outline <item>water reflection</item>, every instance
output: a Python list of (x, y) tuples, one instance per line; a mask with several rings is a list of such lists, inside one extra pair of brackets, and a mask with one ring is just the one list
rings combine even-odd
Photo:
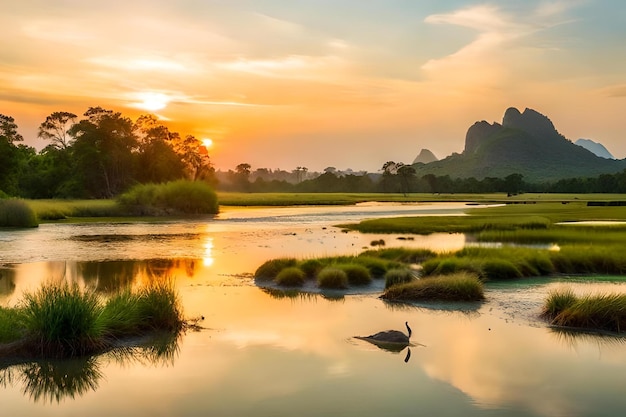
[(133, 345), (122, 346), (100, 355), (62, 360), (42, 360), (12, 363), (8, 361), (0, 365), (0, 385), (4, 388), (18, 385), (22, 387), (22, 393), (36, 403), (59, 403), (67, 399), (73, 399), (97, 390), (104, 375), (101, 369), (103, 364), (111, 361), (123, 366), (139, 365), (166, 366), (172, 365), (179, 352), (179, 334), (173, 335), (155, 335), (148, 341), (140, 345)]

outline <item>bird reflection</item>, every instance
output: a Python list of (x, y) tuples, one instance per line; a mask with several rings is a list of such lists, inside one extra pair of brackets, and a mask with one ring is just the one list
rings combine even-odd
[(103, 376), (101, 369), (102, 363), (111, 360), (123, 366), (134, 364), (172, 364), (179, 351), (179, 335), (157, 336), (149, 343), (139, 346), (128, 346), (114, 349), (102, 355), (63, 360), (39, 360), (30, 362), (8, 363), (0, 364), (0, 387), (22, 385), (22, 392), (34, 402), (52, 403), (61, 401), (68, 398), (72, 399), (98, 389), (100, 380)]

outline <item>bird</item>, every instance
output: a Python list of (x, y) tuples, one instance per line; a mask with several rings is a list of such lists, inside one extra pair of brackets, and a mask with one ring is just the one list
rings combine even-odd
[(382, 345), (394, 344), (404, 346), (410, 344), (409, 340), (411, 336), (412, 331), (407, 322), (404, 323), (409, 334), (404, 334), (403, 332), (396, 330), (390, 330), (379, 332), (375, 334), (368, 336), (356, 336), (357, 339), (363, 340), (379, 345), (384, 344)]

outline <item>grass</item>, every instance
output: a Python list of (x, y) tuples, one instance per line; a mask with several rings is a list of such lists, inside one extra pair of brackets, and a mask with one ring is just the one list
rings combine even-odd
[(342, 270), (346, 274), (348, 281), (349, 285), (360, 286), (370, 284), (372, 280), (372, 277), (369, 269), (363, 265), (357, 264), (339, 264), (334, 267)]
[(385, 289), (395, 285), (409, 283), (415, 281), (416, 277), (414, 273), (409, 269), (404, 268), (402, 269), (392, 269), (388, 271), (385, 275)]
[(179, 301), (170, 281), (153, 284), (134, 292), (127, 290), (113, 296), (105, 302), (93, 291), (80, 289), (76, 284), (46, 284), (34, 293), (26, 293), (17, 307), (0, 309), (0, 353), (9, 354), (19, 353), (26, 356), (50, 358), (73, 357), (102, 351), (114, 347), (119, 338), (140, 336), (153, 331), (161, 331), (177, 333), (183, 328), (184, 323)]
[(348, 288), (348, 277), (345, 271), (341, 269), (333, 267), (324, 267), (317, 276), (317, 282), (319, 287), (325, 289), (344, 289)]
[(626, 294), (611, 294), (589, 295), (578, 297), (573, 294), (571, 290), (561, 290), (550, 293), (544, 305), (542, 315), (549, 320), (551, 324), (556, 326), (615, 332), (622, 332), (626, 330)]
[(19, 228), (36, 227), (38, 226), (38, 220), (35, 212), (24, 200), (12, 199), (0, 199), (0, 227), (15, 227)]
[(282, 286), (302, 286), (305, 282), (306, 274), (299, 267), (291, 266), (283, 269), (279, 272), (274, 280), (275, 283)]
[(219, 209), (217, 194), (207, 183), (200, 181), (177, 180), (161, 184), (141, 184), (132, 188), (118, 197), (119, 204), (125, 209), (139, 215), (160, 215), (185, 214), (216, 214)]
[(257, 280), (264, 281), (273, 281), (276, 277), (284, 268), (296, 266), (297, 262), (295, 258), (280, 258), (278, 259), (274, 259), (267, 261), (257, 268), (254, 275)]
[(461, 272), (455, 274), (438, 276), (420, 279), (412, 282), (402, 284), (394, 285), (386, 289), (381, 298), (388, 301), (400, 301), (404, 302), (409, 301), (429, 300), (444, 301), (480, 301), (484, 299), (484, 292), (483, 285), (477, 275)]

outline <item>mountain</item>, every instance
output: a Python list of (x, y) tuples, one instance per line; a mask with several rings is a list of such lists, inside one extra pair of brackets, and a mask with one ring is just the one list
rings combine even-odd
[(590, 151), (596, 155), (603, 158), (608, 159), (615, 159), (613, 155), (600, 143), (589, 139), (585, 139), (581, 138), (576, 141), (575, 144), (584, 148)]
[(601, 158), (588, 150), (571, 142), (558, 132), (549, 118), (534, 110), (526, 108), (522, 114), (515, 108), (508, 108), (505, 113), (501, 124), (495, 122), (491, 124), (485, 121), (478, 121), (467, 130), (464, 151), (460, 154), (456, 153), (441, 160), (425, 164), (414, 164), (417, 175), (433, 174), (437, 176), (448, 175), (453, 178), (466, 178), (473, 177), (480, 180), (487, 177), (503, 178), (511, 174), (522, 174), (525, 180), (531, 182), (544, 182), (573, 177), (593, 177), (606, 173), (615, 173), (626, 169), (626, 160), (612, 160)]
[(438, 159), (430, 150), (426, 149), (422, 149), (419, 154), (415, 159), (412, 164), (422, 163), (423, 164), (427, 164), (438, 160)]

